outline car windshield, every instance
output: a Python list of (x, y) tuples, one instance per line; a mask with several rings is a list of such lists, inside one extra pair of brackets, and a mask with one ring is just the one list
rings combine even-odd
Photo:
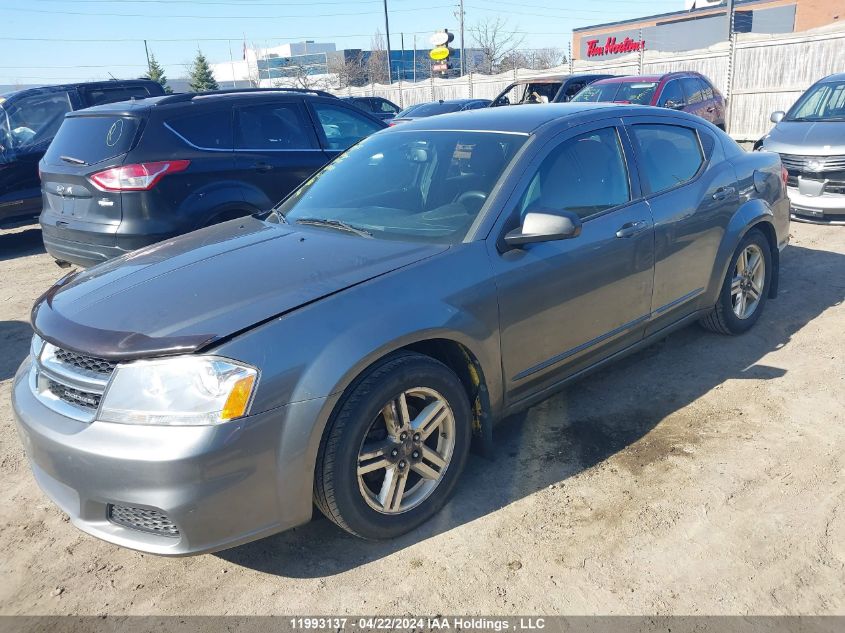
[(275, 211), (289, 223), (317, 224), (329, 229), (345, 230), (377, 238), (438, 243), (458, 243), (464, 239), (498, 180), (527, 137), (518, 134), (452, 131), (396, 131), (369, 137), (330, 163), (280, 204)]
[(657, 82), (613, 82), (593, 84), (585, 88), (573, 98), (571, 102), (613, 102), (630, 103), (642, 105), (647, 105), (651, 102), (657, 86)]
[(414, 104), (400, 111), (396, 116), (396, 118), (400, 118), (410, 116), (412, 112), (419, 108), (422, 104)]
[(806, 92), (790, 110), (785, 119), (789, 121), (811, 121), (815, 122), (834, 121), (845, 121), (845, 81), (820, 83)]
[(461, 103), (434, 102), (421, 105), (414, 110), (412, 114), (413, 117), (425, 117), (448, 113), (459, 111), (463, 104)]

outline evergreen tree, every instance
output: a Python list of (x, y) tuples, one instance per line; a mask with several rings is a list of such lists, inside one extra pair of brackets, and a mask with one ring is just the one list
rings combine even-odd
[(214, 90), (218, 90), (219, 86), (214, 78), (207, 60), (199, 49), (189, 75), (190, 90), (194, 92), (200, 92)]
[(171, 88), (168, 86), (167, 81), (163, 68), (157, 61), (153, 53), (152, 55), (151, 53), (149, 63), (149, 70), (145, 77), (159, 83), (164, 88), (165, 93), (169, 94), (173, 92)]

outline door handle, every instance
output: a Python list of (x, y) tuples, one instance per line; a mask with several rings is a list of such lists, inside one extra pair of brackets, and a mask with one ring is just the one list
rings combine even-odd
[(627, 223), (620, 228), (616, 233), (616, 238), (630, 238), (648, 229), (649, 223), (645, 221), (637, 221), (633, 222)]
[(726, 187), (722, 187), (716, 190), (716, 191), (712, 196), (714, 200), (721, 201), (726, 199), (732, 196), (736, 193), (736, 189), (731, 186)]
[(260, 172), (267, 172), (273, 170), (273, 165), (265, 162), (258, 162), (253, 165), (253, 170)]

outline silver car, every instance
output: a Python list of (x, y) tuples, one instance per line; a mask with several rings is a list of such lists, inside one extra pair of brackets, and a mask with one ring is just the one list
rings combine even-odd
[(780, 153), (784, 167), (788, 170), (788, 188), (792, 217), (796, 220), (815, 223), (845, 225), (845, 72), (822, 79), (807, 90), (787, 113), (779, 111), (772, 114), (771, 121), (777, 125), (754, 148)]
[(744, 152), (716, 126), (684, 112), (634, 106), (554, 104), (536, 108), (493, 108), (427, 118), (378, 132), (338, 157), (269, 213), (209, 227), (132, 253), (62, 279), (33, 308), (33, 348), (14, 379), (12, 407), (36, 481), (80, 529), (113, 543), (158, 554), (180, 555), (219, 550), (309, 521), (314, 503), (338, 526), (363, 538), (390, 538), (412, 530), (444, 507), (460, 478), (472, 441), (489, 449), (495, 422), (525, 410), (579, 377), (696, 320), (722, 334), (740, 334), (751, 329), (778, 288), (779, 253), (789, 239), (788, 207), (780, 160), (769, 152)]

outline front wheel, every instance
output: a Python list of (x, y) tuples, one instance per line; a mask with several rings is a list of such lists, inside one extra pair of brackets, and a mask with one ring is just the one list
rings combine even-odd
[(402, 353), (391, 357), (370, 369), (358, 380), (342, 402), (321, 442), (315, 474), (315, 501), (322, 512), (341, 528), (366, 539), (392, 538), (411, 530), (432, 517), (448, 500), (465, 465), (471, 440), (471, 417), (468, 398), (460, 381), (453, 371), (435, 359), (415, 353)]
[(734, 254), (715, 307), (701, 322), (705, 328), (721, 334), (734, 335), (746, 332), (754, 325), (761, 314), (767, 300), (773, 272), (772, 256), (768, 241), (760, 231), (752, 230), (743, 239)]

